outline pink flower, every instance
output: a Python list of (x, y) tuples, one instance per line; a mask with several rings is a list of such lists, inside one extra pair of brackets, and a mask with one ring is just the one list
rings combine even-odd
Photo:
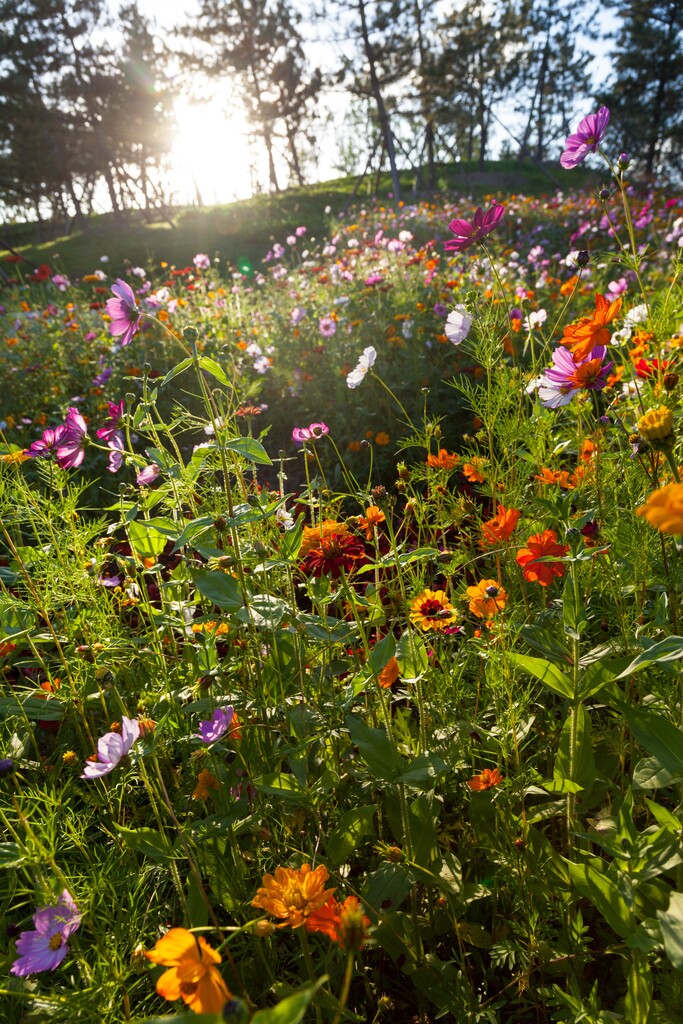
[(156, 464), (152, 464), (145, 467), (136, 474), (136, 481), (139, 486), (145, 485), (149, 485), (155, 481), (160, 472), (160, 468)]
[(561, 166), (567, 169), (571, 169), (583, 161), (589, 153), (595, 152), (603, 138), (610, 118), (609, 109), (603, 106), (599, 110), (597, 114), (591, 114), (581, 120), (575, 133), (567, 137), (565, 144), (565, 149), (560, 159)]
[(111, 772), (129, 752), (140, 735), (140, 728), (137, 720), (122, 716), (121, 733), (115, 732), (109, 732), (98, 740), (97, 761), (87, 761), (81, 778), (88, 779), (99, 778)]
[(107, 312), (111, 319), (109, 330), (112, 335), (121, 339), (120, 343), (122, 347), (130, 343), (140, 328), (141, 314), (136, 302), (134, 293), (128, 284), (121, 279), (117, 279), (116, 283), (111, 287), (115, 297), (108, 300), (106, 304)]
[(612, 361), (603, 365), (606, 348), (598, 346), (583, 360), (575, 362), (570, 352), (564, 348), (558, 348), (552, 353), (553, 367), (549, 368), (530, 386), (531, 391), (537, 389), (543, 405), (547, 408), (558, 408), (568, 404), (579, 390), (602, 390), (606, 385), (606, 378), (613, 365)]
[(450, 222), (449, 229), (456, 237), (445, 242), (444, 247), (446, 251), (465, 252), (473, 243), (481, 241), (495, 229), (504, 215), (505, 209), (503, 205), (495, 203), (484, 213), (481, 207), (477, 208), (471, 222), (463, 219), (456, 219)]
[(212, 719), (199, 722), (199, 732), (197, 735), (204, 743), (209, 744), (215, 742), (223, 736), (231, 725), (234, 717), (234, 709), (232, 705), (215, 709), (213, 715)]
[(333, 317), (324, 317), (319, 320), (319, 330), (321, 335), (326, 338), (331, 337), (336, 333), (337, 325)]
[(41, 438), (33, 442), (30, 447), (24, 450), (24, 454), (30, 457), (48, 457), (55, 452), (61, 441), (66, 431), (66, 427), (62, 423), (54, 429), (49, 428), (44, 431)]
[(292, 433), (292, 438), (295, 443), (300, 445), (307, 441), (313, 442), (319, 439), (323, 436), (329, 433), (329, 428), (323, 421), (310, 424), (308, 428), (295, 427)]
[(211, 264), (210, 260), (208, 255), (203, 253), (199, 253), (194, 256), (193, 261), (194, 265), (197, 270), (202, 270), (209, 269)]
[(15, 945), (20, 956), (12, 965), (10, 972), (16, 976), (24, 976), (46, 970), (53, 970), (62, 962), (69, 950), (67, 940), (79, 927), (81, 918), (77, 905), (67, 890), (63, 890), (55, 906), (39, 908), (33, 916), (35, 931), (22, 931)]
[(123, 425), (124, 401), (122, 398), (118, 403), (108, 402), (108, 406), (109, 418), (105, 421), (105, 425), (96, 432), (99, 438), (109, 441), (114, 435), (120, 431)]
[(64, 432), (61, 436), (56, 452), (56, 459), (60, 467), (65, 469), (79, 466), (83, 462), (85, 449), (88, 442), (87, 427), (85, 420), (75, 407), (68, 407), (64, 425)]

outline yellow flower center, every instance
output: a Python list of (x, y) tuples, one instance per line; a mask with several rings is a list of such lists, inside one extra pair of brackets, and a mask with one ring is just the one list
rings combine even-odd
[(63, 938), (62, 934), (58, 932), (50, 938), (49, 942), (49, 946), (50, 950), (55, 951), (61, 947), (63, 943)]

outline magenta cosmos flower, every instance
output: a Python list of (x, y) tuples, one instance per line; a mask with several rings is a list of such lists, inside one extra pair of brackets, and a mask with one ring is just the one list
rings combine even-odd
[(99, 778), (111, 772), (130, 751), (140, 734), (139, 721), (122, 716), (121, 732), (109, 732), (98, 740), (97, 761), (88, 760), (81, 778), (88, 779)]
[(55, 969), (62, 961), (68, 953), (68, 937), (79, 928), (81, 918), (77, 905), (67, 890), (63, 890), (55, 906), (39, 908), (33, 916), (35, 931), (22, 931), (15, 945), (20, 957), (13, 963), (10, 972), (15, 975), (23, 976), (42, 971)]
[(65, 469), (79, 466), (83, 462), (85, 449), (88, 442), (87, 425), (83, 417), (75, 407), (69, 407), (65, 418), (64, 431), (60, 438), (56, 453), (56, 458), (60, 467)]
[(222, 708), (215, 708), (212, 719), (199, 722), (199, 732), (197, 735), (204, 743), (209, 744), (216, 742), (227, 732), (231, 725), (234, 717), (234, 710), (233, 706), (229, 706)]
[(130, 286), (124, 280), (118, 279), (112, 287), (112, 291), (115, 297), (108, 300), (106, 304), (107, 312), (111, 319), (109, 330), (112, 335), (120, 338), (121, 347), (129, 344), (140, 328), (141, 314), (136, 302), (135, 296)]
[(575, 133), (568, 136), (565, 143), (565, 149), (560, 159), (561, 166), (567, 169), (571, 169), (583, 161), (589, 153), (594, 153), (603, 138), (610, 118), (609, 109), (603, 106), (599, 110), (597, 114), (591, 114), (581, 120)]
[(481, 241), (495, 229), (505, 213), (505, 207), (499, 203), (495, 203), (484, 213), (481, 207), (477, 208), (471, 222), (463, 219), (456, 219), (450, 222), (449, 229), (456, 237), (445, 242), (444, 247), (446, 251), (463, 252), (473, 244)]
[(329, 427), (323, 422), (311, 423), (307, 428), (295, 427), (292, 433), (292, 438), (295, 443), (300, 445), (306, 442), (314, 442), (329, 433)]
[(33, 442), (30, 447), (24, 450), (25, 455), (31, 457), (48, 457), (56, 452), (57, 449), (62, 442), (66, 429), (65, 424), (61, 424), (54, 429), (49, 428), (44, 431), (41, 438)]
[(613, 362), (602, 364), (607, 349), (603, 346), (594, 348), (590, 356), (577, 363), (566, 348), (558, 348), (552, 353), (553, 367), (547, 369), (531, 386), (531, 391), (537, 388), (542, 404), (547, 408), (558, 408), (568, 404), (577, 392), (583, 390), (601, 390), (605, 388), (607, 375), (613, 367)]

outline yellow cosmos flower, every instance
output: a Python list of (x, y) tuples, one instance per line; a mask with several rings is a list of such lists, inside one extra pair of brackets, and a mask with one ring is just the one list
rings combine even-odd
[(672, 535), (683, 535), (683, 483), (671, 483), (653, 492), (642, 507), (637, 510), (638, 515), (645, 518), (650, 524), (661, 532)]
[(304, 924), (313, 912), (321, 908), (335, 891), (336, 887), (324, 888), (330, 876), (327, 870), (322, 864), (312, 871), (310, 864), (305, 864), (299, 869), (278, 867), (273, 875), (268, 874), (263, 877), (262, 885), (252, 902), (252, 906), (261, 908), (269, 914), (283, 920), (279, 927), (289, 926), (296, 928)]

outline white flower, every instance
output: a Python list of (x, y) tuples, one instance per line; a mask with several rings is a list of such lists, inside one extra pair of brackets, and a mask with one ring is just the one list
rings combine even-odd
[(531, 331), (537, 327), (540, 327), (547, 319), (547, 312), (544, 308), (539, 310), (530, 312), (528, 316), (524, 318), (524, 326), (526, 331)]
[(413, 335), (413, 321), (409, 319), (404, 321), (402, 325), (402, 333), (403, 337), (407, 340), (411, 339)]
[(374, 364), (377, 356), (376, 349), (371, 346), (367, 346), (359, 358), (357, 366), (346, 377), (348, 388), (354, 389), (361, 384), (370, 369)]
[(283, 504), (276, 509), (275, 517), (279, 524), (283, 527), (285, 531), (292, 529), (295, 525), (295, 522), (290, 512), (286, 509)]
[(468, 335), (472, 325), (473, 320), (463, 304), (457, 304), (449, 314), (447, 318), (444, 330), (449, 340), (455, 345), (459, 345)]
[(628, 311), (624, 318), (625, 324), (633, 325), (645, 322), (648, 317), (648, 312), (647, 307), (643, 302)]

